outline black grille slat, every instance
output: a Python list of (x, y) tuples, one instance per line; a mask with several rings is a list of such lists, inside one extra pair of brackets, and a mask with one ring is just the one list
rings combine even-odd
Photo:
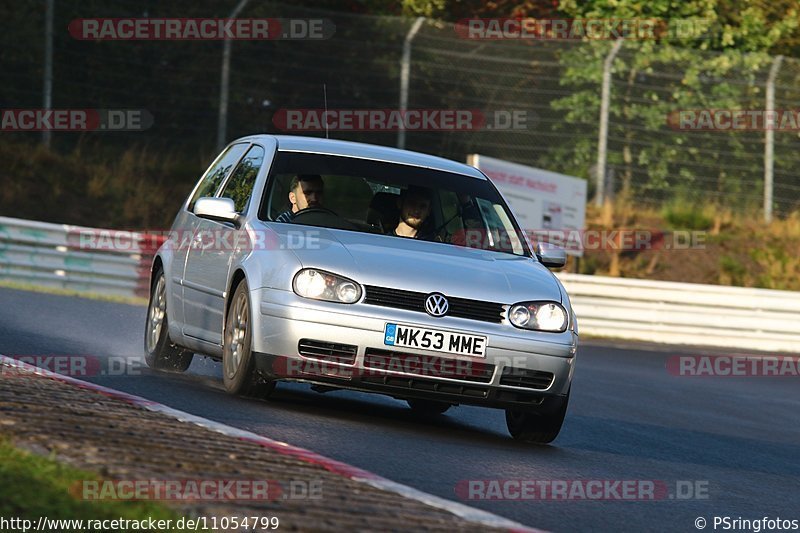
[(466, 318), (472, 318), (482, 320), (493, 320), (501, 321), (503, 318), (503, 311), (493, 310), (467, 309), (458, 307), (451, 307), (448, 312), (448, 315)]
[(298, 343), (298, 353), (306, 357), (317, 359), (327, 360), (347, 364), (354, 364), (358, 347), (353, 345), (342, 344), (308, 339), (301, 339)]
[(526, 388), (541, 390), (546, 389), (550, 386), (554, 378), (554, 374), (549, 372), (526, 369), (514, 368), (505, 368), (501, 376), (500, 385), (512, 386)]
[(499, 312), (503, 309), (501, 305), (483, 306), (476, 304), (472, 304), (472, 305), (453, 302), (448, 299), (449, 307), (452, 309), (456, 309), (475, 312), (482, 312), (488, 313)]
[(436, 382), (418, 378), (408, 379), (386, 376), (384, 377), (377, 377), (363, 378), (362, 381), (395, 388), (417, 390), (429, 392), (437, 392), (447, 394), (480, 398), (488, 398), (489, 394), (489, 389), (455, 384)]
[[(374, 286), (365, 286), (366, 292), (364, 303), (368, 304), (426, 313), (424, 305), (427, 294), (418, 292)], [(503, 304), (446, 296), (449, 304), (448, 316), (497, 323), (504, 321), (505, 311)]]
[(490, 309), (494, 309), (499, 305), (491, 302), (486, 302), (478, 300), (472, 300), (452, 297), (448, 297), (448, 300), (451, 305), (468, 307), (472, 307)]

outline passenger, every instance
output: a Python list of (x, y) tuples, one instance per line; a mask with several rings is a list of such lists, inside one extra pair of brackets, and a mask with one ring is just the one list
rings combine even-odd
[(315, 207), (321, 207), (324, 190), (324, 182), (321, 176), (309, 174), (310, 175), (298, 175), (293, 178), (290, 184), (288, 196), (291, 208), (278, 215), (274, 220), (280, 222), (291, 222), (296, 213), (304, 209)]
[(388, 234), (403, 237), (430, 240), (436, 240), (436, 236), (431, 234), (425, 234), (425, 224), (431, 212), (432, 196), (430, 189), (416, 186), (410, 186), (409, 188), (402, 191), (397, 201), (399, 212), (399, 220), (397, 226)]

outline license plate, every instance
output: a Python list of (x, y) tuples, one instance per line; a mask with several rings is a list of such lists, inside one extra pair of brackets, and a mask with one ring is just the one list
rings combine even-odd
[(487, 336), (467, 335), (461, 333), (388, 323), (385, 327), (385, 335), (384, 344), (389, 346), (404, 347), (477, 357), (484, 357), (487, 343)]

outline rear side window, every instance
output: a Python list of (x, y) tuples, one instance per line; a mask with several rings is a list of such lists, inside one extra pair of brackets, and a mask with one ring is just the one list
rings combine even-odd
[(247, 153), (234, 171), (227, 183), (221, 197), (229, 198), (233, 200), (235, 205), (235, 210), (239, 213), (243, 213), (246, 209), (249, 203), (258, 173), (263, 163), (265, 152), (261, 146), (254, 145)]
[(202, 179), (200, 185), (195, 192), (189, 204), (188, 209), (193, 212), (195, 202), (200, 198), (213, 196), (233, 167), (238, 161), (246, 149), (248, 144), (244, 143), (231, 146), (219, 156), (215, 162)]

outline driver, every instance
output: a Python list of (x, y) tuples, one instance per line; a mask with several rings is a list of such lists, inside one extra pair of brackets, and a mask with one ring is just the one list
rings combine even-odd
[(434, 236), (426, 234), (424, 226), (431, 212), (432, 194), (430, 189), (417, 186), (410, 186), (408, 189), (402, 190), (397, 202), (399, 213), (399, 220), (397, 225), (388, 235), (410, 238), (430, 240), (436, 240)]
[(321, 207), (324, 190), (324, 181), (320, 175), (312, 174), (306, 174), (302, 175), (296, 175), (292, 180), (290, 184), (288, 196), (291, 205), (291, 209), (285, 211), (276, 217), (274, 221), (281, 222), (291, 222), (296, 213), (304, 209), (312, 207)]

